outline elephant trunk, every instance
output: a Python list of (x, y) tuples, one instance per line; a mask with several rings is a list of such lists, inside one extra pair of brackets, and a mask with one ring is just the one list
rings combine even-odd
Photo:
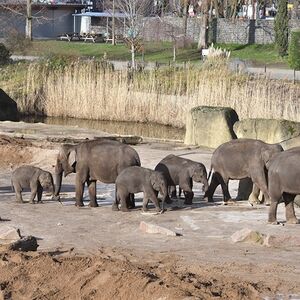
[(203, 180), (202, 184), (203, 182), (203, 186), (202, 189), (204, 193), (205, 191), (205, 194), (208, 190), (208, 185), (209, 187), (208, 181), (205, 177), (205, 180)]
[(171, 199), (169, 197), (167, 185), (163, 185), (160, 190), (160, 192), (162, 196), (162, 205), (161, 209), (164, 210), (164, 203), (167, 202), (167, 204), (170, 200), (171, 202)]
[(59, 195), (61, 188), (62, 181), (63, 169), (61, 164), (58, 160), (55, 169), (55, 189), (53, 197), (55, 201), (56, 200), (59, 200), (54, 198), (59, 198)]

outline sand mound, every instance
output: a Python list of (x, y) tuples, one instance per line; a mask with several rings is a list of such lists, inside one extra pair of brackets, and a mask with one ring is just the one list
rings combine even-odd
[(0, 252), (0, 261), (1, 268), (0, 277), (0, 298), (9, 299), (117, 299), (186, 299), (211, 299), (215, 297), (225, 299), (252, 299), (259, 298), (259, 294), (266, 292), (271, 293), (263, 285), (240, 281), (236, 283), (229, 278), (211, 275), (199, 268), (198, 273), (192, 273), (177, 264), (177, 260), (173, 257), (162, 257), (154, 263), (143, 263), (141, 259), (130, 259), (113, 251), (105, 251), (94, 256), (61, 255), (56, 257), (53, 253), (34, 253)]

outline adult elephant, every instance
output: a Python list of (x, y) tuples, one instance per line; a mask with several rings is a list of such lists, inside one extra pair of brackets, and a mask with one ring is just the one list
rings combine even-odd
[(85, 182), (88, 186), (91, 207), (97, 207), (98, 205), (96, 199), (96, 181), (98, 180), (104, 183), (114, 183), (119, 173), (124, 169), (130, 166), (139, 166), (141, 165), (138, 153), (131, 147), (116, 141), (105, 139), (103, 139), (84, 142), (77, 145), (64, 144), (60, 148), (55, 169), (55, 190), (54, 199), (58, 199), (61, 187), (63, 172), (65, 177), (71, 173), (76, 173), (76, 206), (83, 206), (83, 195)]
[(214, 170), (212, 177), (211, 182), (207, 191), (204, 196), (209, 202), (213, 202), (213, 195), (218, 185), (221, 184), (224, 202), (225, 204), (231, 197), (228, 188), (228, 183), (230, 179), (234, 179), (239, 180), (247, 177), (251, 178), (254, 185), (253, 191), (260, 189), (264, 195), (266, 203), (269, 199), (267, 184), (266, 174), (267, 170), (267, 165), (271, 158), (282, 151), (284, 149), (278, 144), (268, 144), (260, 140), (250, 139), (237, 139), (225, 143), (219, 146), (213, 153), (211, 161), (211, 171)]
[(276, 214), (277, 216), (277, 207), (279, 202), (280, 202), (282, 198), (285, 204), (286, 212), (286, 219), (287, 223), (293, 224), (297, 224), (300, 222), (296, 217), (294, 207), (294, 200), (296, 195), (300, 194), (300, 147), (295, 147), (281, 153), (270, 161), (268, 172), (268, 189), (270, 197), (271, 204), (269, 210), (268, 222), (274, 224), (278, 224)]

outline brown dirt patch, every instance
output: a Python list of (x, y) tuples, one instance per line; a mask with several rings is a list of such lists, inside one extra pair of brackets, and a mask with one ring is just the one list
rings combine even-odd
[(0, 163), (0, 167), (4, 168), (9, 167), (13, 168), (23, 163), (27, 163), (30, 162), (32, 157), (31, 152), (28, 148), (28, 147), (32, 146), (31, 142), (20, 139), (8, 137), (9, 136), (0, 135), (0, 156), (1, 158)]
[(180, 264), (178, 257), (164, 255), (151, 264), (131, 255), (127, 257), (116, 250), (109, 250), (101, 250), (97, 256), (82, 256), (69, 254), (65, 255), (56, 255), (49, 253), (26, 253), (1, 251), (0, 256), (0, 298), (9, 299), (142, 299), (250, 299), (259, 299), (262, 294), (270, 294), (271, 290), (261, 283), (256, 284), (222, 276), (212, 270), (208, 271), (200, 266), (193, 268), (193, 272)]

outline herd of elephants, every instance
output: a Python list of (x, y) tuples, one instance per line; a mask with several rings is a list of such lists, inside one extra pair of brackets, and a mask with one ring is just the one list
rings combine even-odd
[[(260, 140), (248, 139), (238, 139), (227, 142), (221, 145), (213, 152), (209, 175), (203, 164), (171, 154), (162, 159), (153, 170), (142, 167), (138, 153), (130, 146), (116, 141), (103, 138), (103, 139), (87, 141), (76, 145), (64, 144), (60, 146), (55, 168), (55, 185), (51, 173), (36, 167), (27, 165), (18, 168), (12, 172), (12, 182), (18, 203), (23, 201), (21, 192), (25, 188), (31, 188), (30, 203), (34, 203), (36, 195), (38, 204), (42, 198), (43, 188), (50, 188), (53, 193), (52, 199), (60, 201), (60, 193), (62, 182), (62, 177), (72, 173), (76, 173), (76, 206), (83, 206), (83, 195), (85, 183), (87, 183), (91, 207), (97, 207), (96, 192), (96, 181), (98, 180), (104, 183), (115, 183), (115, 200), (112, 206), (113, 210), (127, 211), (135, 207), (134, 194), (143, 191), (143, 210), (147, 210), (148, 200), (152, 201), (157, 211), (161, 213), (164, 209), (164, 202), (168, 203), (172, 202), (171, 198), (176, 196), (176, 187), (179, 186), (179, 196), (183, 190), (186, 205), (191, 205), (193, 200), (193, 182), (199, 182), (203, 184), (204, 198), (209, 202), (213, 202), (213, 196), (218, 184), (222, 188), (224, 203), (225, 205), (231, 198), (228, 188), (229, 179), (236, 179), (251, 178), (253, 185), (252, 197), (257, 199), (261, 190), (263, 194), (265, 203), (270, 206), (269, 210), (268, 223), (277, 224), (277, 206), (282, 200), (285, 204), (287, 223), (298, 224), (294, 208), (294, 197), (300, 193), (300, 146), (284, 151), (280, 144), (268, 144)], [(161, 208), (158, 198), (158, 193), (161, 193)]]

